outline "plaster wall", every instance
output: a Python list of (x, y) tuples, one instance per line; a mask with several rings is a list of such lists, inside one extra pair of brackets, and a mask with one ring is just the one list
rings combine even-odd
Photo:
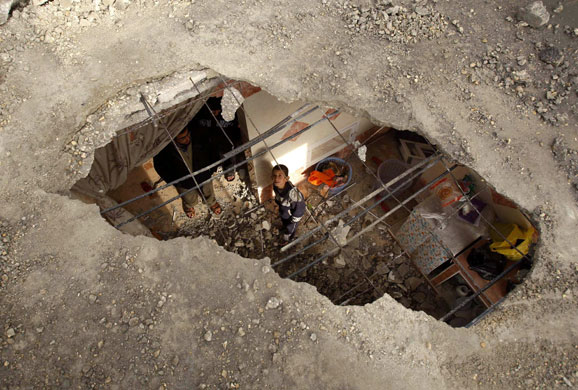
[[(297, 182), (303, 179), (302, 172), (307, 168), (342, 149), (346, 145), (328, 121), (323, 121), (311, 129), (279, 146), (272, 151), (278, 162), (287, 165), (289, 169), (291, 180)], [(251, 139), (266, 131), (305, 104), (302, 100), (289, 103), (283, 103), (265, 91), (261, 91), (248, 98), (244, 103), (245, 112), (248, 117), (247, 122), (248, 137)], [(336, 117), (332, 117), (332, 121), (336, 127), (350, 142), (354, 141), (356, 136), (373, 127), (372, 123), (364, 118), (357, 118), (342, 111)], [(271, 146), (309, 125), (321, 119), (331, 109), (321, 108), (266, 139), (267, 145)], [(276, 163), (270, 154), (266, 154), (255, 160), (255, 173), (257, 186), (261, 189), (271, 184), (271, 169)], [(255, 154), (265, 149), (263, 143), (259, 143), (250, 150)]]

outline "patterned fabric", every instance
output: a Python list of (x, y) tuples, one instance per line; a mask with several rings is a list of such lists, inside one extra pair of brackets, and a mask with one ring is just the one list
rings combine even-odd
[(450, 250), (442, 243), (440, 238), (435, 234), (435, 226), (422, 217), (419, 213), (414, 210), (401, 227), (397, 234), (398, 239), (400, 244), (424, 274), (427, 275), (443, 263), (450, 259)]
[[(123, 185), (132, 169), (142, 165), (148, 160), (159, 153), (170, 141), (164, 126), (158, 126), (154, 121), (148, 121), (122, 130), (120, 135), (114, 138), (104, 147), (99, 148), (95, 151), (93, 164), (87, 177), (80, 180), (74, 185), (73, 190), (82, 194), (97, 198), (103, 196), (109, 191)], [(193, 104), (184, 106), (174, 111), (160, 112), (159, 115), (163, 115), (163, 122), (171, 135), (176, 136), (186, 125), (202, 106), (203, 101), (201, 100)]]

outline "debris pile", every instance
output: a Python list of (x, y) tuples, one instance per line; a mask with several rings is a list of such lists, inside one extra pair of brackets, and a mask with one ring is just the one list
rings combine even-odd
[(529, 55), (517, 55), (513, 50), (500, 44), (488, 45), (485, 53), (476, 61), (472, 61), (461, 71), (471, 83), (477, 85), (484, 81), (488, 84), (496, 84), (508, 94), (517, 96), (526, 108), (534, 112), (547, 122), (556, 126), (562, 125), (569, 122), (569, 113), (577, 117), (578, 111), (576, 103), (576, 95), (573, 91), (578, 87), (577, 71), (571, 59), (565, 58), (564, 51), (551, 44), (536, 42), (534, 46), (534, 52)]
[(350, 32), (354, 34), (361, 33), (370, 33), (380, 38), (397, 43), (414, 43), (419, 40), (439, 38), (449, 25), (445, 17), (424, 1), (417, 2), (411, 10), (399, 5), (395, 5), (391, 0), (378, 0), (374, 6), (360, 6), (351, 4), (347, 1), (339, 7), (345, 21)]
[[(344, 249), (295, 276), (294, 280), (311, 284), (336, 304), (352, 304), (361, 305), (372, 302), (386, 293), (407, 307), (439, 317), (447, 311), (445, 303), (440, 300), (404, 254), (383, 225), (363, 235), (363, 239), (356, 239), (346, 243), (353, 235), (373, 221), (367, 217), (347, 226), (342, 219), (325, 224), (331, 219), (353, 202), (347, 194), (339, 195), (340, 201), (334, 200), (325, 201), (318, 193), (312, 193), (306, 201), (315, 218), (305, 217), (297, 235), (302, 235), (318, 226), (316, 220), (324, 223)], [(279, 231), (281, 224), (275, 209), (269, 204), (259, 206), (246, 185), (241, 180), (235, 180), (232, 193), (235, 200), (223, 207), (224, 213), (218, 217), (196, 218), (183, 226), (179, 235), (193, 237), (204, 235), (213, 239), (228, 251), (236, 253), (246, 258), (270, 258), (273, 263), (297, 252), (325, 235), (326, 231), (322, 229), (287, 251), (282, 253)], [(274, 268), (284, 278), (310, 264), (334, 248), (332, 240), (328, 239), (295, 256), (286, 262)], [(324, 205), (317, 209), (311, 205)]]
[[(386, 228), (380, 227), (365, 234), (363, 240), (355, 240), (342, 251), (299, 275), (295, 280), (307, 282), (316, 286), (320, 293), (324, 294), (336, 304), (346, 305), (361, 305), (372, 302), (386, 293), (408, 308), (423, 311), (438, 318), (447, 311), (447, 307), (444, 303), (429, 286), (391, 237)], [(287, 271), (281, 272), (293, 272), (304, 264), (297, 260), (287, 267)]]

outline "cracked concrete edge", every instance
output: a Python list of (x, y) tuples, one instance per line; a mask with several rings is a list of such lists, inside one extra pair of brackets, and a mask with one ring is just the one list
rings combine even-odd
[[(550, 287), (540, 283), (551, 276), (552, 265), (563, 269), (574, 266), (576, 249), (573, 245), (576, 222), (576, 209), (571, 193), (565, 188), (547, 188), (534, 195), (534, 191), (523, 192), (519, 189), (528, 186), (528, 182), (515, 177), (517, 172), (506, 169), (499, 178), (492, 171), (492, 165), (484, 160), (487, 144), (472, 145), (474, 159), (472, 167), (485, 176), (491, 174), (488, 179), (497, 189), (529, 210), (542, 205), (548, 199), (553, 200), (552, 211), (548, 210), (554, 220), (553, 224), (542, 223), (543, 245), (539, 252), (534, 270), (524, 286), (537, 284), (537, 288), (550, 291), (558, 287), (555, 279)], [(350, 99), (336, 99), (346, 101), (349, 107), (373, 107), (367, 111), (377, 119), (403, 129), (418, 128), (452, 155), (460, 150), (450, 142), (453, 136), (447, 132), (448, 127), (456, 124), (457, 134), (462, 139), (467, 139), (471, 130), (477, 128), (475, 123), (463, 127), (456, 116), (447, 119), (444, 112), (448, 107), (418, 111), (412, 97), (405, 96), (403, 101), (412, 102), (404, 111), (393, 114), (387, 111), (400, 105), (375, 104), (370, 97), (363, 99), (352, 95)], [(36, 179), (33, 175), (61, 175), (62, 165), (55, 164), (49, 169), (23, 170), (24, 179), (16, 182), (18, 187), (10, 190), (3, 189), (3, 214), (14, 216), (14, 221), (31, 212), (74, 225), (78, 216), (68, 207), (70, 200), (62, 199), (64, 206), (56, 210), (35, 209), (35, 205), (47, 206), (54, 195), (40, 193), (32, 196), (26, 193), (28, 184)], [(452, 330), (450, 335), (467, 334), (469, 348), (464, 348), (464, 354), (475, 352), (473, 334), (490, 334), (495, 331), (486, 323), (496, 320), (498, 327), (514, 326), (530, 329), (535, 321), (534, 312), (541, 311), (541, 318), (557, 314), (555, 303), (563, 299), (557, 296), (549, 307), (541, 309), (542, 302), (537, 298), (536, 302), (526, 305), (521, 291), (510, 297), (507, 305), (500, 309), (489, 321), (485, 321), (471, 332), (461, 331), (456, 333)], [(326, 89), (299, 95), (295, 88), (284, 93), (284, 86), (294, 81), (288, 77), (283, 82), (251, 76), (253, 70), (229, 71), (215, 67), (218, 72), (236, 78), (247, 80), (262, 86), (283, 99), (292, 100), (299, 98), (332, 102), (336, 101)], [(352, 312), (359, 313), (366, 312), (378, 315), (382, 311), (394, 314), (398, 312), (415, 320), (417, 314), (401, 309), (398, 304), (387, 298), (382, 299), (366, 308), (355, 308)], [(131, 245), (141, 242), (142, 238), (131, 238), (114, 231), (114, 245)], [(103, 223), (95, 209), (88, 215), (88, 221), (98, 222), (98, 229), (102, 228), (109, 234), (112, 228)], [(59, 129), (56, 124), (50, 123), (46, 130), (60, 136), (71, 135), (71, 129)], [(544, 181), (546, 173), (559, 178), (552, 162), (543, 160), (548, 169), (535, 180)], [(536, 121), (514, 119), (510, 125), (514, 128), (522, 123), (525, 130), (536, 125)], [(528, 314), (511, 316), (509, 320), (500, 314), (513, 314), (516, 305), (527, 306)], [(420, 320), (415, 322), (415, 332), (429, 332), (430, 327)], [(437, 323), (430, 329), (447, 331), (447, 326)], [(74, 112), (79, 106), (68, 102), (66, 108)], [(94, 92), (91, 101), (103, 101)], [(179, 245), (167, 242), (165, 248), (172, 248)], [(47, 183), (48, 179), (39, 185), (48, 189)], [(44, 103), (44, 109), (50, 111), (50, 104)], [(5, 156), (1, 155), (2, 163), (5, 168)], [(286, 288), (296, 290), (295, 286), (290, 284)], [(519, 150), (514, 150), (513, 155), (521, 155)], [(568, 332), (559, 337), (572, 337)], [(522, 323), (515, 323), (514, 319), (521, 319)], [(48, 151), (51, 156), (57, 156), (53, 151)], [(90, 82), (82, 88), (91, 88)], [(428, 116), (436, 118), (434, 124)], [(24, 118), (18, 116), (16, 124)], [(367, 321), (379, 321), (379, 317)], [(75, 122), (69, 118), (67, 124)], [(16, 167), (15, 162), (8, 167)], [(388, 325), (391, 319), (385, 318)], [(455, 355), (448, 353), (450, 359)], [(20, 130), (13, 127), (9, 130)], [(461, 113), (466, 110), (458, 109)], [(40, 235), (47, 233), (43, 230)]]
[[(142, 271), (141, 277), (154, 283), (168, 276), (160, 276), (171, 269), (168, 265), (159, 265), (168, 260), (192, 267), (192, 271), (207, 276), (196, 288), (202, 292), (204, 284), (214, 284), (216, 288), (224, 288), (231, 280), (240, 279), (257, 280), (262, 287), (269, 282), (276, 285), (276, 296), (282, 299), (284, 308), (280, 318), (292, 318), (291, 312), (307, 309), (315, 319), (307, 322), (314, 328), (342, 329), (345, 333), (329, 334), (325, 338), (332, 339), (347, 338), (351, 344), (364, 351), (366, 364), (385, 364), (393, 368), (421, 371), (428, 374), (428, 380), (432, 380), (442, 387), (453, 387), (448, 383), (442, 385), (437, 367), (450, 360), (465, 358), (479, 348), (480, 339), (464, 328), (453, 328), (423, 313), (409, 310), (387, 295), (373, 303), (362, 307), (345, 307), (333, 305), (328, 299), (317, 292), (314, 286), (281, 278), (274, 272), (263, 273), (262, 269), (268, 262), (263, 260), (247, 259), (225, 251), (209, 239), (200, 237), (195, 239), (180, 238), (166, 242), (143, 236), (133, 237), (119, 232), (105, 222), (99, 215), (98, 208), (63, 196), (38, 190), (31, 194), (31, 202), (45, 205), (43, 214), (28, 215), (29, 220), (34, 221), (34, 228), (25, 237), (21, 245), (27, 247), (26, 256), (37, 256), (47, 253), (70, 253), (60, 266), (72, 270), (66, 263), (73, 262), (80, 271), (71, 273), (91, 283), (96, 276), (97, 265), (120, 244), (136, 258)], [(2, 205), (0, 211), (11, 223), (18, 223), (21, 213), (11, 213), (9, 207)], [(401, 348), (410, 359), (404, 358), (392, 361), (380, 355), (394, 353)], [(273, 292), (264, 287), (254, 295), (260, 301), (266, 300)], [(446, 353), (454, 342), (461, 342), (462, 348), (456, 353)], [(363, 331), (365, 322), (374, 324), (372, 332)], [(242, 303), (247, 299), (242, 297), (234, 304), (251, 306), (250, 302)], [(391, 329), (405, 329), (402, 335), (394, 335)], [(65, 242), (57, 238), (65, 231), (68, 238)], [(358, 327), (362, 329), (361, 333), (352, 332)], [(91, 240), (85, 240), (87, 234), (91, 234)], [(412, 378), (407, 384), (417, 384)]]

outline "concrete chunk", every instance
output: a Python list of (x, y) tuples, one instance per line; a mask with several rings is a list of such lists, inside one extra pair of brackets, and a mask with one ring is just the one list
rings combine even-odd
[(532, 27), (538, 28), (548, 23), (550, 15), (542, 1), (535, 1), (525, 7), (520, 8), (518, 15), (518, 19), (527, 23)]

